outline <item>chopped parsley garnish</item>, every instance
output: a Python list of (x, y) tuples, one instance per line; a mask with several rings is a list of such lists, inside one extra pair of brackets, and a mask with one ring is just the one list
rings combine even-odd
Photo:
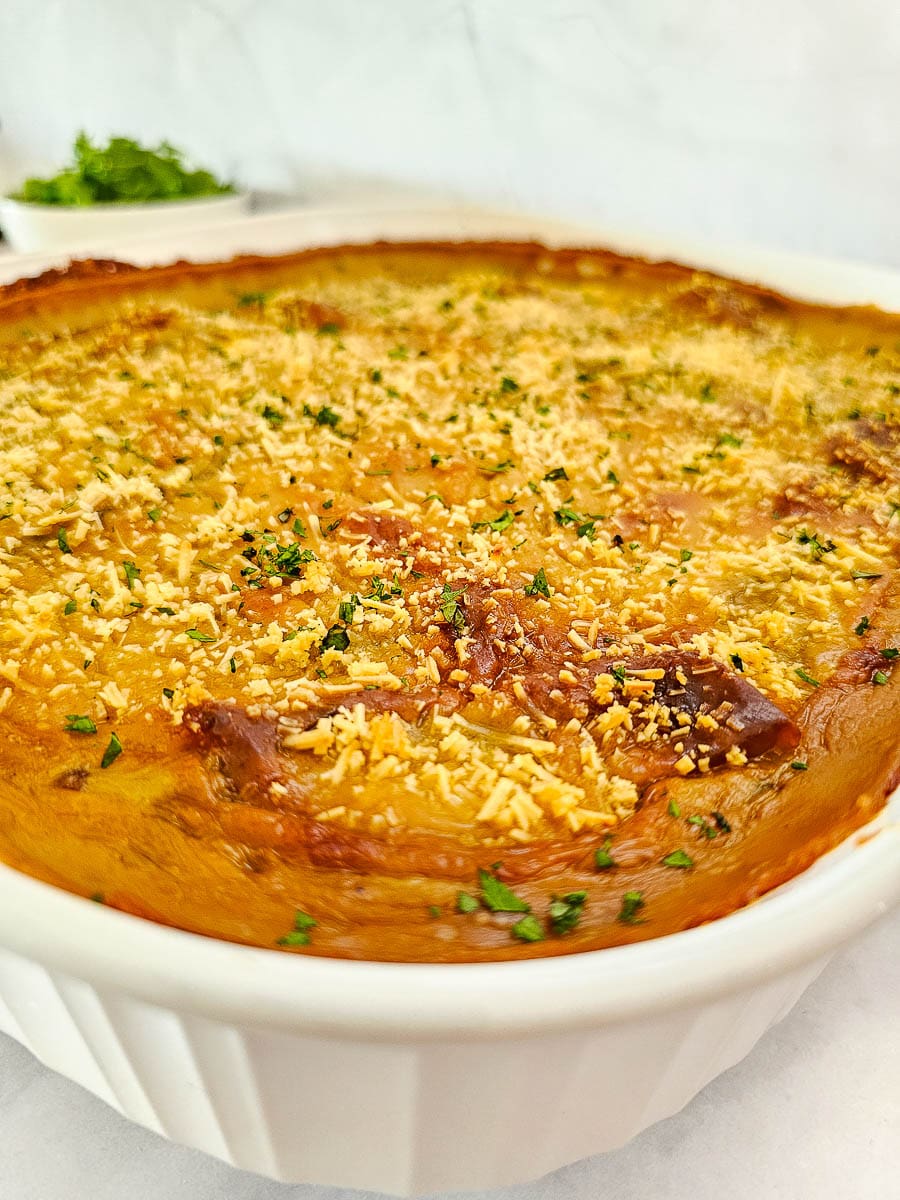
[(487, 521), (481, 521), (473, 523), (471, 527), (474, 532), (480, 529), (487, 528), (497, 532), (501, 532), (508, 528), (515, 520), (518, 514), (508, 509), (495, 519)]
[(464, 589), (453, 591), (446, 582), (443, 586), (439, 601), (441, 612), (444, 619), (457, 633), (461, 632), (465, 625), (465, 612), (458, 600), (464, 596)]
[(579, 922), (587, 894), (583, 891), (567, 893), (561, 897), (553, 896), (548, 909), (551, 927), (554, 933), (562, 935), (571, 931)]
[(65, 605), (63, 610), (64, 616), (72, 615), (77, 609), (77, 603), (75, 599), (70, 599)]
[(404, 345), (399, 345), (388, 351), (388, 357), (394, 360), (406, 360), (409, 356), (409, 349)]
[(501, 392), (509, 394), (520, 391), (518, 383), (513, 378), (506, 376), (502, 377), (500, 386)]
[(185, 631), (187, 637), (195, 641), (203, 643), (211, 643), (217, 640), (215, 636), (204, 632), (196, 628), (191, 628)]
[(353, 619), (356, 608), (361, 605), (360, 597), (356, 594), (351, 594), (349, 598), (340, 602), (338, 611), (339, 619), (346, 624), (352, 624)]
[(157, 506), (148, 510), (147, 515), (148, 519), (152, 522), (155, 522), (159, 520), (162, 514), (162, 510)]
[(900, 649), (889, 647), (890, 648), (885, 648), (880, 651), (881, 656), (887, 660), (896, 660), (900, 654)]
[(870, 626), (870, 620), (868, 616), (864, 615), (854, 629), (855, 634), (859, 636), (863, 636)]
[(260, 414), (270, 425), (273, 429), (281, 427), (286, 419), (286, 415), (280, 410), (268, 404), (266, 404), (261, 411)]
[(480, 868), (478, 874), (482, 900), (487, 908), (494, 912), (517, 912), (530, 913), (530, 905), (512, 892), (505, 884), (489, 871)]
[(680, 818), (682, 814), (682, 811), (679, 804), (674, 799), (670, 799), (667, 808), (668, 814), (674, 818)]
[(685, 563), (689, 561), (693, 558), (693, 552), (688, 549), (680, 549), (680, 562)]
[(616, 474), (612, 469), (608, 469), (606, 477), (607, 481), (608, 482), (614, 485), (618, 485), (620, 482), (620, 480)]
[(268, 293), (262, 292), (248, 292), (240, 295), (237, 299), (237, 306), (243, 308), (256, 306), (263, 307), (267, 301)]
[(553, 469), (546, 473), (542, 480), (550, 482), (560, 480), (564, 480), (568, 481), (569, 477), (564, 467), (559, 467)]
[(318, 327), (317, 334), (320, 336), (336, 335), (340, 333), (340, 325), (335, 322), (326, 322)]
[(313, 418), (318, 426), (336, 427), (341, 422), (341, 416), (329, 407), (325, 406), (320, 407), (318, 411), (314, 411), (309, 405), (304, 404), (303, 409), (303, 415)]
[(122, 564), (123, 570), (128, 588), (132, 591), (135, 581), (139, 579), (141, 575), (141, 570), (132, 561), (124, 560)]
[(888, 676), (884, 671), (878, 670), (873, 674), (872, 679), (873, 684), (878, 685), (885, 685), (888, 681)]
[(522, 941), (531, 943), (545, 940), (545, 932), (539, 920), (531, 914), (524, 917), (514, 924), (511, 929), (512, 935)]
[(814, 687), (820, 687), (820, 682), (813, 677), (801, 667), (795, 669), (795, 673), (801, 680)]
[(797, 536), (797, 540), (800, 544), (809, 546), (811, 557), (813, 561), (819, 561), (825, 554), (834, 552), (837, 548), (836, 544), (829, 539), (822, 541), (818, 534), (803, 529), (798, 532)]
[(687, 818), (687, 823), (697, 827), (700, 833), (708, 839), (714, 839), (717, 835), (717, 830), (712, 824), (711, 826), (703, 816), (695, 815)]
[[(379, 576), (373, 576), (371, 580), (371, 589), (368, 598), (383, 602), (389, 598), (403, 596), (403, 589), (399, 584), (396, 572), (393, 581), (388, 583)], [(416, 572), (410, 572), (414, 577), (419, 578), (420, 574)]]
[(676, 868), (685, 869), (693, 867), (694, 863), (692, 858), (682, 849), (678, 849), (665, 856), (662, 860), (663, 865), (672, 868)]
[(291, 528), (294, 535), (303, 538), (307, 538), (307, 531), (303, 522), (300, 518), (296, 518), (293, 523)]
[(548, 598), (550, 597), (550, 591), (544, 567), (541, 567), (534, 575), (530, 584), (525, 585), (524, 590), (525, 594), (529, 596), (541, 595)]
[(874, 572), (866, 572), (855, 570), (851, 571), (851, 578), (855, 580), (872, 580), (882, 578), (882, 574)]
[(57, 531), (57, 542), (60, 552), (67, 555), (72, 553), (68, 541), (65, 527), (60, 526)]
[(90, 716), (84, 715), (71, 714), (65, 717), (65, 731), (83, 734), (97, 734), (97, 726)]
[(622, 665), (615, 665), (610, 668), (610, 672), (619, 685), (624, 685), (627, 679), (626, 668)]
[(276, 944), (289, 947), (296, 946), (304, 946), (310, 944), (310, 935), (309, 931), (317, 925), (317, 921), (299, 909), (295, 913), (293, 930), (277, 939)]
[(116, 733), (112, 732), (110, 738), (110, 740), (105, 750), (100, 763), (101, 769), (106, 769), (116, 760), (123, 751), (123, 747)]
[(343, 652), (349, 648), (350, 642), (349, 636), (346, 630), (337, 625), (333, 625), (326, 634), (321, 643), (321, 650), (333, 649)]
[(602, 846), (595, 850), (594, 858), (595, 868), (598, 870), (605, 870), (615, 867), (616, 863), (609, 851), (612, 844), (612, 839), (607, 839)]
[(296, 542), (283, 545), (276, 542), (273, 535), (263, 535), (262, 544), (259, 549), (248, 549), (242, 552), (243, 556), (256, 563), (259, 569), (267, 575), (272, 576), (297, 578), (301, 576), (303, 565), (315, 559), (314, 553), (309, 548), (303, 548)]
[(233, 656), (229, 658), (229, 664), (230, 671), (233, 675), (237, 672), (237, 663), (236, 658)]
[(734, 435), (726, 432), (720, 435), (716, 443), (717, 447), (723, 445), (735, 448), (740, 448), (742, 445), (742, 440)]
[(808, 763), (802, 761), (796, 760), (791, 762), (791, 768), (795, 771), (806, 771), (808, 768)]
[(624, 894), (620, 911), (616, 917), (620, 923), (632, 925), (643, 923), (643, 919), (637, 915), (645, 908), (645, 902), (642, 893), (638, 891), (629, 891)]
[(457, 894), (456, 905), (457, 909), (460, 913), (469, 914), (479, 909), (480, 904), (477, 898), (466, 892), (461, 891)]
[(161, 605), (163, 606), (156, 606), (155, 611), (161, 614), (169, 616), (175, 616), (175, 610), (169, 606)]

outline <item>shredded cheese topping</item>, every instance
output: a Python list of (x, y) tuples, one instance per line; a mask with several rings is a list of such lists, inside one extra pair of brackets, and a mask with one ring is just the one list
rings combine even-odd
[[(523, 273), (449, 256), (440, 275), (401, 254), (337, 269), (299, 270), (294, 285), (234, 294), (224, 310), (168, 297), (119, 301), (116, 313), (65, 337), (35, 334), (6, 349), (0, 392), (0, 707), (11, 719), (60, 727), (68, 714), (86, 714), (100, 726), (135, 720), (181, 722), (186, 706), (223, 699), (282, 722), (284, 751), (318, 771), (317, 816), (361, 828), (443, 828), (485, 840), (522, 840), (614, 825), (633, 811), (640, 789), (622, 754), (623, 737), (647, 746), (665, 738), (679, 775), (711, 769), (701, 739), (729, 719), (727, 710), (690, 714), (659, 698), (660, 667), (629, 668), (636, 655), (676, 649), (735, 671), (790, 715), (830, 672), (852, 629), (895, 564), (900, 518), (896, 446), (899, 347), (857, 345), (837, 327), (807, 329), (788, 313), (710, 321), (708, 308), (734, 293), (705, 277), (639, 286), (610, 272), (565, 279), (547, 262)], [(590, 677), (598, 712), (564, 721), (527, 701), (531, 619), (564, 631), (568, 648), (548, 697), (559, 705), (599, 658), (623, 664)], [(410, 694), (451, 688), (465, 701), (460, 711), (370, 711), (360, 693)], [(484, 639), (513, 674), (502, 695), (479, 671)], [(471, 588), (483, 593), (488, 633), (473, 637), (465, 611)], [(681, 727), (700, 737), (697, 749), (679, 753)], [(739, 768), (748, 756), (735, 744), (726, 763)], [(686, 300), (699, 295), (709, 302), (700, 317)], [(491, 612), (505, 617), (491, 638)]]

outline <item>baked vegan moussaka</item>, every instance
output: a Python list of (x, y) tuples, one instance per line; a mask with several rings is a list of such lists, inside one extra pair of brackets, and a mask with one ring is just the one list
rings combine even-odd
[(900, 318), (869, 309), (820, 308), (676, 265), (524, 244), (346, 246), (266, 260), (147, 269), (93, 261), (0, 291), (0, 737), (0, 859), (26, 873), (140, 916), (212, 936), (300, 953), (388, 960), (467, 961), (567, 953), (657, 936), (723, 916), (794, 875), (873, 816), (899, 778)]

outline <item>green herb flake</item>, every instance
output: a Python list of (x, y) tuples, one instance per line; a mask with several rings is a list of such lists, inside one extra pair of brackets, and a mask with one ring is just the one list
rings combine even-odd
[(261, 417), (268, 422), (271, 428), (280, 428), (284, 423), (286, 416), (281, 410), (277, 409), (267, 403), (260, 412)]
[(101, 769), (105, 769), (111, 766), (123, 751), (123, 747), (116, 733), (111, 733), (109, 742), (105, 750), (100, 763)]
[(544, 940), (546, 935), (540, 921), (532, 914), (521, 919), (512, 926), (511, 931), (512, 935), (523, 942), (532, 943)]
[(680, 562), (685, 563), (689, 561), (693, 558), (693, 552), (688, 549), (680, 549)]
[(550, 590), (544, 567), (541, 567), (534, 575), (530, 584), (525, 585), (524, 589), (524, 593), (529, 596), (541, 595), (549, 599), (550, 595)]
[(294, 535), (303, 538), (307, 538), (307, 531), (303, 522), (300, 518), (296, 518), (293, 523), (291, 528)]
[(820, 686), (820, 682), (813, 677), (801, 667), (795, 669), (795, 674), (804, 682), (810, 685), (810, 686), (818, 688)]
[(872, 683), (876, 685), (885, 685), (888, 681), (888, 676), (884, 671), (878, 670), (872, 675)]
[(880, 653), (883, 658), (890, 661), (897, 659), (900, 654), (900, 649), (892, 647), (881, 649)]
[(501, 380), (500, 389), (502, 393), (510, 394), (518, 392), (520, 389), (518, 383), (512, 378), (508, 376), (504, 376)]
[(607, 839), (602, 846), (596, 849), (594, 855), (594, 859), (595, 869), (599, 871), (613, 868), (617, 865), (610, 853), (610, 848), (612, 844), (612, 839)]
[(638, 891), (629, 891), (624, 894), (620, 911), (617, 916), (617, 920), (621, 923), (631, 925), (644, 923), (644, 919), (637, 916), (645, 907), (645, 902), (642, 893)]
[(682, 811), (679, 804), (674, 799), (670, 799), (667, 808), (668, 814), (677, 819), (681, 817)]
[(517, 912), (530, 913), (530, 905), (512, 892), (505, 884), (489, 871), (480, 868), (478, 874), (482, 900), (486, 907), (495, 912)]
[(340, 625), (334, 624), (327, 632), (321, 643), (321, 648), (323, 651), (331, 649), (344, 652), (349, 648), (350, 640), (348, 633)]
[(477, 898), (466, 892), (461, 891), (457, 893), (456, 904), (457, 911), (464, 914), (471, 914), (479, 909), (480, 904)]
[(835, 543), (829, 539), (823, 541), (817, 533), (811, 533), (804, 528), (797, 533), (797, 543), (809, 546), (811, 559), (815, 561), (820, 561), (824, 555), (836, 551), (837, 547)]
[(65, 717), (65, 731), (82, 734), (97, 734), (97, 726), (90, 716), (84, 715), (70, 714)]
[(851, 573), (851, 578), (855, 580), (872, 580), (879, 579), (883, 577), (881, 573), (853, 570)]
[(337, 427), (341, 420), (341, 416), (328, 406), (322, 406), (316, 411), (304, 403), (303, 410), (303, 414), (314, 419), (318, 426), (325, 426), (333, 428)]
[(734, 448), (740, 448), (742, 445), (742, 440), (734, 435), (726, 432), (720, 435), (716, 443), (717, 446), (728, 446)]
[(460, 598), (464, 596), (464, 589), (453, 591), (448, 584), (444, 583), (439, 600), (441, 613), (445, 621), (458, 633), (462, 631), (465, 625), (465, 613), (459, 602)]
[(581, 917), (587, 894), (583, 891), (567, 893), (561, 897), (553, 896), (548, 911), (552, 931), (557, 934), (562, 935), (569, 932), (576, 927)]
[(740, 655), (736, 653), (732, 653), (729, 657), (732, 664), (737, 671), (742, 672), (744, 671), (744, 664)]
[(66, 616), (71, 615), (77, 611), (77, 603), (75, 599), (69, 599), (65, 605), (62, 613)]
[(127, 586), (129, 590), (133, 590), (134, 584), (136, 580), (140, 579), (141, 573), (141, 569), (136, 566), (131, 560), (124, 560), (122, 564)]
[(155, 523), (159, 520), (162, 514), (162, 510), (157, 506), (147, 511), (147, 516), (150, 521)]
[(196, 628), (191, 628), (186, 631), (186, 636), (192, 640), (202, 643), (212, 643), (216, 641), (216, 637), (207, 633), (203, 632)]
[(60, 526), (57, 531), (57, 545), (62, 554), (69, 555), (72, 553), (67, 537), (67, 532), (65, 527)]
[(564, 480), (568, 481), (569, 477), (565, 468), (563, 467), (559, 467), (551, 470), (543, 477), (543, 481), (551, 482), (559, 480)]
[(854, 630), (855, 634), (862, 637), (870, 627), (870, 620), (868, 616), (864, 615), (855, 627)]
[(346, 624), (352, 624), (353, 619), (356, 608), (361, 605), (360, 597), (356, 594), (351, 594), (349, 598), (340, 602), (338, 611), (339, 619)]
[(484, 528), (488, 528), (496, 532), (502, 532), (511, 526), (515, 520), (517, 514), (508, 509), (493, 520), (476, 522), (471, 525), (473, 532)]
[(804, 771), (808, 770), (808, 763), (802, 761), (796, 760), (791, 762), (791, 769), (795, 771)]
[(694, 863), (692, 858), (681, 848), (670, 853), (661, 860), (664, 865), (671, 868), (687, 869), (693, 867)]

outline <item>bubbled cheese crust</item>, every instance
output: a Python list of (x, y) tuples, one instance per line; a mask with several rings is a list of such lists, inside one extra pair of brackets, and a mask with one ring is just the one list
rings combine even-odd
[[(894, 577), (900, 520), (897, 415), (900, 327), (880, 314), (809, 309), (727, 281), (596, 253), (552, 254), (535, 247), (353, 249), (220, 267), (73, 277), (8, 290), (0, 401), (0, 699), (13, 769), (26, 735), (47, 741), (50, 764), (11, 805), (4, 856), (25, 869), (186, 927), (270, 945), (295, 908), (318, 911), (310, 951), (390, 957), (490, 957), (578, 948), (647, 933), (615, 921), (618, 890), (596, 874), (577, 931), (529, 947), (514, 944), (506, 917), (452, 913), (456, 885), (470, 887), (479, 865), (561, 888), (548, 862), (577, 873), (596, 846), (647, 826), (641, 845), (686, 846), (698, 876), (717, 842), (720, 868), (740, 865), (741, 815), (716, 828), (707, 816), (732, 795), (750, 830), (759, 780), (781, 794), (800, 785), (815, 694), (851, 689), (854, 710), (892, 689)], [(865, 817), (865, 805), (852, 819), (842, 808), (790, 849), (799, 867), (815, 842)], [(103, 801), (117, 810), (108, 853), (81, 854)], [(374, 921), (348, 899), (348, 870), (369, 880)], [(671, 903), (673, 928), (707, 915), (688, 893)], [(388, 936), (381, 901), (405, 914), (406, 934)], [(636, 879), (652, 927), (651, 891), (637, 851)], [(878, 804), (893, 771), (887, 757), (870, 793)], [(44, 827), (48, 807), (69, 830), (57, 843)], [(124, 749), (110, 766), (98, 765), (113, 731)], [(202, 896), (204, 871), (218, 879), (215, 906)], [(692, 788), (690, 814), (670, 800), (680, 787)], [(789, 854), (762, 863), (774, 883)], [(97, 734), (72, 731), (72, 717), (87, 717)], [(186, 837), (204, 849), (192, 866)]]

